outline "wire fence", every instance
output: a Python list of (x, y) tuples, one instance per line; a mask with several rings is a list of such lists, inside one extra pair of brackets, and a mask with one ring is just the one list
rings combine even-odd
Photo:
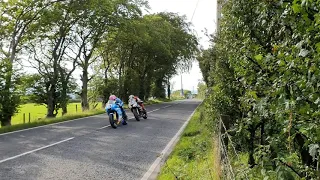
[[(218, 145), (220, 156), (221, 177), (222, 179), (233, 180), (238, 179), (237, 173), (234, 167), (232, 162), (236, 161), (240, 163), (240, 157), (237, 151), (236, 150), (234, 143), (231, 136), (228, 132), (230, 124), (230, 116), (221, 115), (218, 122)], [(240, 179), (244, 179), (248, 180), (249, 179), (246, 172), (242, 170), (241, 174), (242, 174), (243, 178)], [(245, 164), (239, 164), (242, 166)]]

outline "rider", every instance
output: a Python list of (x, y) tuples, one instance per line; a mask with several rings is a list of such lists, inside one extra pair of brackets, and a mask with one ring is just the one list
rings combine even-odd
[(140, 109), (141, 111), (141, 107), (143, 111), (144, 109), (143, 101), (137, 96), (131, 95), (129, 97), (129, 104), (130, 106), (130, 102), (135, 101), (138, 105), (138, 106)]
[[(126, 116), (125, 111), (123, 109), (123, 104), (125, 104), (121, 101), (122, 100), (118, 98), (114, 95), (112, 95), (109, 97), (109, 101), (114, 102), (115, 106), (114, 105), (114, 110), (117, 112), (118, 116), (118, 122), (121, 122), (122, 118), (122, 116)], [(106, 106), (106, 110), (109, 114), (110, 108), (109, 110)], [(125, 120), (124, 123), (125, 124), (126, 124)], [(111, 102), (110, 104), (112, 104)]]

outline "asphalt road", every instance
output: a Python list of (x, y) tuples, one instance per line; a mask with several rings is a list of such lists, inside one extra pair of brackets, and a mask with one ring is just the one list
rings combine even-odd
[[(120, 126), (116, 129), (111, 128), (105, 114), (37, 128), (9, 134), (0, 135), (0, 180), (46, 180), (50, 179), (59, 180), (107, 179), (124, 180), (141, 179), (166, 146), (184, 124), (200, 102), (195, 100), (185, 100), (147, 106), (148, 116), (147, 120), (141, 119), (140, 123), (133, 119), (129, 120), (128, 125), (124, 126)], [(132, 112), (127, 111), (129, 118), (133, 118)]]

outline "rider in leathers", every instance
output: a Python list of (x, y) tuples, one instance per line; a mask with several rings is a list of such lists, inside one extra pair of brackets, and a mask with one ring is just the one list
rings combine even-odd
[[(105, 111), (106, 110), (109, 114), (110, 109), (107, 108), (107, 105), (110, 101), (115, 103), (109, 103), (114, 105), (111, 107), (117, 112), (118, 116), (118, 122), (121, 122), (123, 116), (126, 116), (124, 109), (123, 111), (123, 107), (124, 103), (120, 100), (122, 99), (120, 99), (114, 95), (112, 95), (109, 97), (109, 101), (106, 105)], [(125, 120), (123, 123), (124, 124), (126, 124)]]
[(131, 108), (131, 104), (137, 103), (138, 105), (138, 107), (140, 111), (144, 110), (143, 107), (143, 103), (142, 105), (143, 101), (137, 96), (131, 95), (129, 97), (129, 104), (128, 102), (130, 110)]

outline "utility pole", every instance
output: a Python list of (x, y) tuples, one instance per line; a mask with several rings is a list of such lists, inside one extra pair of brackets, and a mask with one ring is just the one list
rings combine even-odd
[(220, 31), (219, 30), (221, 15), (221, 7), (222, 9), (221, 5), (221, 1), (223, 0), (217, 0), (217, 7), (216, 22), (216, 32)]
[(193, 99), (195, 95), (194, 86), (193, 87), (192, 97)]
[(181, 96), (184, 96), (183, 88), (182, 75), (181, 73)]
[(216, 32), (218, 32), (220, 27), (221, 12), (222, 8), (225, 3), (227, 3), (228, 0), (217, 0), (217, 8), (216, 23), (216, 28), (217, 26)]

